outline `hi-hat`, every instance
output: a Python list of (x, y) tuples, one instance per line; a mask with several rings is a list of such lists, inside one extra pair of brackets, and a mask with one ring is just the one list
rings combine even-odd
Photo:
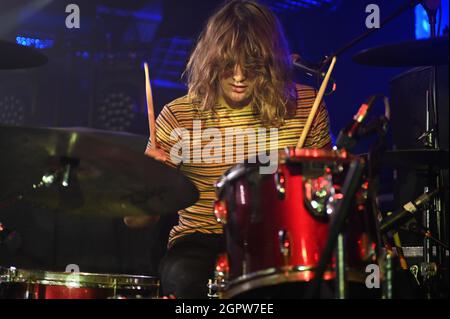
[(448, 65), (449, 61), (449, 45), (448, 38), (437, 38), (435, 39), (421, 40), (385, 45), (373, 48), (367, 49), (357, 54), (353, 57), (353, 61), (365, 65), (387, 67), (414, 67), (423, 66), (444, 65)]
[[(177, 170), (144, 155), (144, 151), (147, 143), (147, 137), (125, 133), (118, 133), (82, 128), (55, 129), (50, 128), (0, 127), (0, 148), (2, 152), (0, 159), (0, 203), (23, 194), (24, 201), (64, 213), (112, 217), (166, 214), (174, 213), (195, 203), (199, 195), (193, 183)], [(33, 185), (40, 185), (39, 187), (33, 189)]]
[(1, 40), (0, 41), (0, 69), (13, 69), (28, 68), (35, 67), (43, 65), (48, 61), (47, 57), (37, 50), (32, 48)]

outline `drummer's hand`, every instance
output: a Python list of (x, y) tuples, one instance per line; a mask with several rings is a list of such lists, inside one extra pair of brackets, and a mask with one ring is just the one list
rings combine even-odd
[(147, 227), (159, 221), (160, 216), (158, 215), (153, 215), (151, 216), (125, 216), (123, 219), (124, 224), (130, 228), (134, 229)]
[(159, 148), (154, 149), (148, 148), (147, 148), (144, 153), (145, 155), (155, 159), (162, 162), (166, 162), (168, 160), (168, 156), (165, 152), (165, 151)]

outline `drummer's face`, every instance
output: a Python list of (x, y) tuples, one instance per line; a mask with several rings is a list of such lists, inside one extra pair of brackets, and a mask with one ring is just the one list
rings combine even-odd
[(242, 69), (238, 64), (232, 70), (227, 71), (221, 76), (220, 81), (220, 88), (222, 96), (229, 106), (237, 108), (246, 106), (251, 102), (254, 83), (254, 76), (244, 73)]

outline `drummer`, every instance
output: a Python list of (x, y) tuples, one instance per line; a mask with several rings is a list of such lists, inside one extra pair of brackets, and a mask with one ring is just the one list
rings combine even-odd
[[(207, 280), (213, 277), (214, 267), (217, 255), (224, 250), (221, 234), (222, 226), (217, 222), (212, 209), (215, 196), (214, 184), (225, 171), (236, 163), (238, 152), (245, 158), (251, 156), (252, 143), (262, 144), (255, 149), (281, 148), (296, 145), (305, 125), (317, 92), (311, 87), (294, 83), (292, 79), (292, 65), (289, 49), (280, 23), (272, 12), (265, 6), (253, 1), (233, 0), (221, 7), (209, 20), (200, 37), (187, 65), (188, 94), (164, 106), (156, 121), (157, 148), (148, 147), (146, 154), (181, 170), (198, 188), (200, 195), (198, 202), (186, 209), (179, 211), (179, 223), (169, 232), (168, 251), (160, 265), (160, 276), (163, 296), (173, 295), (177, 298), (207, 298)], [(331, 148), (327, 108), (321, 103), (305, 140), (304, 148)], [(237, 139), (226, 138), (231, 128), (248, 132), (254, 129), (256, 139), (246, 138), (243, 145), (238, 145)], [(154, 218), (145, 218), (138, 219), (127, 218), (125, 222), (130, 226), (142, 226)], [(234, 150), (234, 154), (228, 154), (226, 150)], [(260, 135), (266, 128), (268, 134)]]

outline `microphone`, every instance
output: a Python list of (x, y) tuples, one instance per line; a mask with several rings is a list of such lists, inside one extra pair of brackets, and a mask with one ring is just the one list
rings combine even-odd
[(294, 67), (302, 71), (303, 71), (312, 76), (314, 75), (323, 78), (326, 76), (326, 72), (321, 72), (315, 67), (311, 66), (311, 63), (308, 63), (302, 59), (300, 55), (296, 54), (292, 54), (291, 57), (292, 63)]
[(387, 232), (392, 229), (395, 228), (413, 218), (414, 218), (414, 213), (419, 210), (420, 207), (427, 203), (435, 196), (439, 193), (438, 189), (428, 193), (427, 192), (421, 195), (413, 201), (405, 204), (402, 209), (386, 217), (380, 225), (380, 232), (383, 233)]
[(362, 104), (359, 109), (357, 113), (354, 115), (353, 120), (347, 127), (340, 131), (336, 143), (337, 148), (344, 148), (349, 149), (353, 148), (356, 144), (357, 139), (360, 135), (359, 133), (362, 123), (365, 119), (373, 104), (377, 96), (378, 95), (373, 95), (375, 96), (371, 96), (367, 102)]

